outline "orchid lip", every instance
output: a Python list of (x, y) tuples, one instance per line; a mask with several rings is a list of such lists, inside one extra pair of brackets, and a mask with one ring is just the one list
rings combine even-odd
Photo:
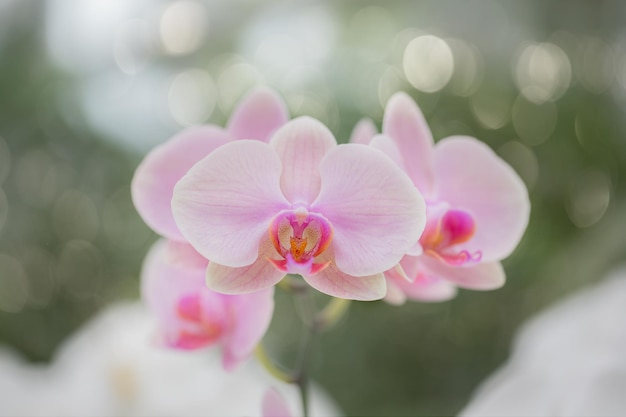
[(194, 349), (211, 344), (218, 340), (222, 333), (222, 329), (220, 325), (204, 317), (202, 313), (202, 301), (199, 294), (190, 294), (181, 298), (178, 302), (176, 309), (177, 314), (186, 326), (179, 331), (177, 339), (172, 343), (174, 347), (185, 349)]
[(324, 216), (318, 213), (309, 212), (307, 208), (302, 206), (280, 211), (270, 222), (269, 233), (271, 241), (277, 253), (282, 259), (267, 258), (275, 267), (284, 272), (311, 275), (319, 272), (328, 266), (330, 262), (315, 263), (315, 258), (323, 253), (328, 247), (332, 241), (333, 231), (331, 224)]
[(456, 251), (454, 247), (468, 241), (474, 236), (476, 229), (476, 225), (473, 217), (470, 213), (463, 210), (446, 208), (433, 216), (434, 220), (427, 224), (426, 229), (420, 241), (424, 249), (424, 253), (432, 256), (450, 265), (457, 266), (461, 266), (470, 263), (480, 262), (483, 253), (479, 251), (472, 253), (466, 250)]

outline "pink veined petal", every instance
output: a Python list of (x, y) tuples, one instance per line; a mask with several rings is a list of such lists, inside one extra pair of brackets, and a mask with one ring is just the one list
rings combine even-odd
[(276, 92), (266, 87), (258, 87), (247, 94), (234, 110), (229, 120), (227, 130), (234, 139), (256, 139), (264, 142), (268, 142), (272, 134), (281, 126), (286, 123), (289, 117), (286, 105)]
[(158, 233), (171, 239), (184, 240), (174, 220), (171, 210), (171, 202), (174, 186), (187, 172), (194, 164), (220, 146), (228, 142), (228, 134), (223, 129), (209, 125), (189, 128), (151, 151), (144, 159), (135, 172), (131, 186), (132, 199), (137, 210), (145, 222)]
[(303, 275), (303, 278), (314, 288), (321, 292), (331, 296), (340, 298), (363, 301), (371, 301), (380, 299), (384, 297), (386, 293), (386, 285), (384, 277), (382, 273), (358, 277), (351, 276), (343, 272), (337, 268), (336, 264), (332, 263), (321, 271), (313, 275)]
[(317, 200), (311, 205), (311, 211), (316, 211), (324, 215), (332, 224), (334, 231), (335, 262), (339, 269), (349, 275), (358, 276), (374, 275), (392, 268), (417, 241), (425, 226), (425, 204), (421, 195), (404, 172), (389, 159), (378, 151), (367, 146), (355, 144), (348, 144), (339, 146), (328, 153), (320, 165), (322, 188)]
[(420, 269), (420, 256), (413, 256), (408, 254), (401, 259), (400, 264), (405, 272), (410, 278), (410, 282), (414, 281)]
[(269, 388), (266, 392), (263, 399), (262, 408), (262, 417), (293, 417), (289, 409), (285, 400), (279, 392), (272, 388)]
[(451, 137), (438, 142), (433, 154), (437, 183), (436, 198), (440, 201), (446, 201), (452, 208), (467, 210), (475, 221), (476, 231), (473, 238), (459, 246), (471, 253), (480, 251), (483, 261), (498, 261), (508, 256), (518, 244), (527, 226), (530, 212), (530, 203), (525, 185), (512, 168), (501, 159), (485, 144), (473, 138), (465, 137)]
[(400, 287), (395, 284), (393, 279), (387, 279), (386, 283), (387, 287), (387, 293), (384, 298), (384, 301), (391, 305), (395, 305), (399, 306), (405, 304), (407, 298), (405, 294)]
[(282, 165), (274, 150), (267, 144), (251, 140), (241, 140), (224, 145), (196, 164), (175, 187), (172, 207), (175, 219), (183, 235), (198, 252), (213, 262), (232, 267), (240, 267), (252, 264), (257, 258), (261, 239), (268, 233), (267, 229), (271, 218), (288, 204), (281, 192), (279, 182)]
[(188, 243), (179, 241), (169, 240), (167, 243), (167, 255), (171, 263), (186, 268), (193, 268), (198, 269), (204, 272), (208, 264), (208, 260), (201, 255)]
[(204, 286), (204, 271), (196, 268), (183, 268), (178, 264), (171, 262), (168, 247), (168, 241), (164, 239), (159, 239), (152, 247), (149, 251), (146, 257), (142, 268), (141, 279), (141, 292), (144, 300), (152, 311), (158, 313), (167, 308), (166, 305), (174, 303), (181, 294), (195, 292)]
[(211, 290), (226, 294), (245, 294), (263, 290), (271, 287), (276, 284), (285, 276), (285, 272), (279, 270), (267, 259), (276, 257), (275, 250), (268, 236), (263, 239), (260, 247), (257, 260), (248, 266), (240, 267), (230, 267), (211, 262), (206, 271), (206, 284)]
[(457, 292), (456, 286), (443, 279), (436, 279), (425, 281), (418, 279), (411, 283), (410, 283), (405, 280), (391, 279), (387, 281), (388, 286), (394, 285), (409, 299), (422, 302), (438, 302), (450, 300), (456, 296)]
[(401, 263), (397, 264), (391, 269), (385, 272), (386, 277), (387, 276), (393, 276), (406, 281), (409, 282), (413, 282), (415, 278), (414, 276), (408, 276), (401, 264), (399, 264)]
[(263, 337), (270, 323), (274, 309), (274, 288), (264, 290), (249, 294), (225, 296), (227, 307), (231, 313), (230, 317), (229, 330), (223, 335), (223, 369), (230, 370), (249, 357)]
[[(409, 281), (398, 275), (394, 269), (385, 272), (388, 288), (393, 288), (393, 291), (398, 291), (402, 293), (404, 297), (417, 301), (432, 302), (446, 301), (454, 297), (457, 293), (456, 286), (433, 273), (424, 266), (424, 256), (404, 256), (400, 263), (405, 272), (410, 279)], [(390, 297), (389, 290), (386, 300), (392, 304), (398, 304), (401, 299), (397, 294), (392, 293)]]
[(275, 134), (270, 143), (279, 155), (283, 165), (281, 177), (281, 187), (286, 198), (292, 203), (300, 202), (307, 204), (313, 201), (319, 193), (320, 183), (319, 164), (325, 154), (336, 146), (336, 140), (328, 128), (318, 121), (309, 117), (299, 117), (287, 123)]
[[(176, 314), (178, 301), (185, 296), (198, 294), (202, 291), (207, 291), (204, 284), (204, 271), (196, 268), (184, 268), (177, 264), (171, 262), (166, 240), (162, 239), (154, 244), (145, 259), (141, 275), (141, 290), (142, 298), (149, 308), (157, 318), (166, 343), (171, 344), (177, 341), (181, 331), (185, 328), (186, 324), (182, 318)], [(215, 321), (221, 321), (222, 317), (218, 308), (213, 314)]]
[(417, 242), (407, 251), (406, 255), (413, 256), (417, 256), (422, 255), (424, 251), (422, 245), (418, 242)]
[(351, 134), (349, 143), (356, 143), (361, 144), (368, 145), (372, 139), (378, 132), (377, 128), (371, 119), (367, 118), (363, 118), (356, 124)]
[(323, 254), (314, 260), (321, 264), (329, 263), (324, 269), (312, 275), (304, 274), (302, 275), (306, 282), (314, 288), (321, 292), (334, 297), (363, 301), (377, 300), (383, 298), (387, 292), (384, 276), (383, 274), (373, 274), (369, 276), (363, 276), (357, 277), (349, 275), (339, 269), (333, 260), (336, 251), (332, 242)]
[(383, 135), (377, 135), (373, 137), (370, 143), (370, 146), (384, 153), (390, 158), (401, 168), (406, 172), (402, 156), (397, 146), (392, 139), (387, 136)]
[(431, 156), (433, 141), (432, 135), (421, 111), (414, 102), (407, 94), (401, 92), (393, 95), (388, 102), (385, 110), (382, 132), (394, 140), (404, 160), (404, 167), (414, 183), (427, 199), (429, 197), (434, 185), (434, 177)]
[(426, 255), (420, 256), (420, 262), (425, 272), (430, 275), (443, 279), (452, 283), (459, 287), (474, 290), (491, 290), (499, 288), (503, 286), (505, 282), (505, 272), (500, 262), (481, 263), (469, 266), (455, 266), (449, 265), (437, 259)]

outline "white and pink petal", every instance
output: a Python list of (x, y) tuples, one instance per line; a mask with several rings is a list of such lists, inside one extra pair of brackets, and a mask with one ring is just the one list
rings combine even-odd
[(218, 127), (209, 125), (189, 128), (151, 151), (144, 159), (136, 170), (131, 185), (131, 195), (136, 208), (144, 221), (156, 232), (171, 239), (184, 240), (172, 216), (171, 203), (174, 186), (188, 171), (194, 164), (222, 145), (229, 141), (227, 132)]
[(270, 143), (279, 156), (283, 167), (280, 182), (285, 197), (292, 203), (310, 204), (318, 196), (320, 189), (320, 181), (319, 166), (322, 159), (330, 150), (336, 147), (336, 140), (328, 128), (318, 121), (309, 117), (300, 117), (287, 123), (275, 134)]
[(269, 142), (271, 136), (277, 129), (287, 122), (289, 115), (285, 103), (276, 92), (266, 87), (258, 87), (246, 95), (234, 110), (228, 122), (227, 129), (233, 139), (254, 139)]
[(363, 118), (356, 124), (351, 134), (349, 142), (354, 143), (368, 145), (372, 139), (378, 132), (377, 128), (372, 120), (368, 118)]
[(286, 274), (282, 271), (276, 268), (270, 260), (276, 258), (277, 254), (269, 238), (265, 237), (260, 245), (257, 259), (252, 264), (241, 267), (230, 267), (211, 262), (206, 271), (206, 285), (211, 290), (226, 294), (245, 294), (267, 289), (277, 284)]
[(503, 286), (506, 280), (505, 272), (502, 266), (499, 262), (493, 262), (481, 263), (465, 266), (452, 266), (440, 260), (426, 255), (420, 256), (420, 266), (422, 271), (428, 276), (445, 280), (461, 288), (476, 290), (492, 290), (497, 289)]
[[(141, 275), (141, 294), (150, 311), (156, 316), (164, 344), (175, 347), (179, 342), (182, 334), (194, 326), (186, 321), (179, 313), (179, 303), (186, 297), (197, 297), (204, 290), (208, 291), (204, 284), (204, 270), (193, 267), (188, 269), (175, 262), (172, 262), (166, 241), (162, 239), (156, 242), (150, 250), (144, 262)], [(213, 322), (221, 322), (224, 317), (219, 311), (213, 318)]]
[(387, 157), (380, 152), (367, 146), (355, 144), (348, 144), (339, 146), (328, 153), (320, 165), (322, 188), (317, 200), (311, 205), (311, 210), (321, 213), (330, 221), (334, 230), (335, 261), (339, 269), (348, 275), (361, 276), (375, 275), (391, 268), (399, 262), (403, 255), (415, 245), (425, 226), (425, 204), (421, 195), (404, 172)]
[(433, 155), (434, 167), (437, 181), (436, 198), (440, 201), (445, 201), (453, 208), (467, 211), (471, 215), (475, 225), (475, 233), (472, 239), (461, 246), (470, 253), (481, 253), (481, 261), (498, 261), (508, 256), (518, 244), (527, 226), (530, 213), (530, 204), (527, 190), (523, 182), (513, 169), (493, 152), (487, 145), (473, 138), (457, 136), (444, 139), (436, 145)]
[[(457, 290), (455, 285), (443, 279), (437, 278), (424, 279), (420, 277), (409, 283), (405, 280), (393, 279), (388, 279), (387, 283), (389, 290), (386, 301), (392, 304), (401, 304), (405, 301), (401, 298), (424, 302), (440, 302), (450, 300), (456, 296)], [(397, 295), (398, 291), (402, 296)]]
[(274, 288), (270, 288), (249, 294), (225, 296), (225, 300), (230, 316), (228, 329), (224, 334), (222, 341), (224, 369), (230, 370), (249, 357), (266, 332), (271, 321), (274, 309)]
[(401, 168), (406, 172), (402, 155), (401, 155), (400, 151), (395, 143), (390, 137), (383, 135), (375, 135), (372, 139), (369, 145), (374, 148), (382, 152), (390, 158)]
[(257, 260), (260, 242), (267, 234), (268, 225), (275, 214), (289, 205), (280, 188), (280, 176), (282, 169), (282, 164), (276, 152), (267, 144), (251, 140), (241, 140), (224, 145), (196, 164), (175, 187), (172, 205), (174, 217), (183, 235), (200, 254), (217, 264), (235, 268), (250, 265)]
[(386, 299), (386, 301), (392, 304), (402, 304), (407, 298), (412, 300), (426, 302), (437, 302), (449, 300), (455, 296), (457, 292), (455, 285), (434, 273), (427, 268), (424, 263), (426, 256), (410, 256), (406, 255), (399, 264), (409, 278), (408, 280), (399, 275), (395, 269), (390, 270), (385, 273), (389, 290)]
[(400, 287), (396, 285), (394, 280), (387, 278), (386, 284), (387, 286), (387, 292), (383, 300), (389, 304), (399, 306), (405, 304), (407, 297)]
[(435, 180), (432, 163), (433, 138), (422, 112), (412, 99), (405, 93), (400, 92), (393, 95), (386, 105), (382, 130), (383, 134), (393, 139), (402, 155), (406, 171), (414, 183), (426, 198), (430, 196)]
[(174, 264), (187, 269), (197, 269), (201, 271), (205, 271), (208, 264), (208, 260), (197, 252), (190, 244), (185, 242), (172, 240), (167, 240), (167, 256), (170, 263)]
[(356, 277), (342, 272), (333, 262), (321, 271), (313, 275), (304, 275), (303, 277), (309, 285), (321, 292), (334, 297), (362, 301), (371, 301), (380, 299), (384, 297), (386, 293), (386, 285), (383, 273), (366, 276)]

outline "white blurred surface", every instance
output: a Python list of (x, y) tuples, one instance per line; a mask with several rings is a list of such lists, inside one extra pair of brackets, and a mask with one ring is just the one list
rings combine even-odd
[[(36, 366), (25, 363), (18, 355), (6, 349), (0, 349), (0, 416), (62, 416), (66, 417), (111, 416), (260, 416), (263, 396), (271, 385), (284, 396), (294, 416), (300, 414), (299, 398), (296, 388), (277, 381), (267, 374), (256, 361), (251, 360), (233, 373), (227, 373), (222, 369), (216, 349), (191, 352), (167, 350), (152, 343), (155, 323), (140, 304), (120, 304), (107, 309), (81, 329), (63, 345), (50, 366)], [(318, 389), (312, 389), (311, 414), (321, 416), (341, 414), (329, 398)]]
[(622, 416), (626, 415), (626, 266), (613, 273), (602, 283), (580, 292), (546, 311), (526, 324), (518, 335), (511, 358), (479, 388), (474, 398), (460, 415), (465, 416)]

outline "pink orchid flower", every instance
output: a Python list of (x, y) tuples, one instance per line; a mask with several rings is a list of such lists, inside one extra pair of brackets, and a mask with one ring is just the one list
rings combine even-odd
[(262, 407), (262, 417), (293, 417), (284, 397), (274, 388), (270, 388), (266, 390), (263, 398)]
[(401, 268), (394, 268), (386, 272), (388, 287), (387, 302), (403, 303), (407, 298), (424, 301), (441, 301), (454, 297), (458, 287), (479, 290), (497, 289), (505, 283), (505, 273), (499, 261), (507, 257), (518, 244), (527, 226), (530, 210), (530, 205), (526, 187), (513, 169), (495, 154), (488, 146), (474, 138), (461, 136), (448, 137), (434, 145), (432, 135), (421, 112), (413, 100), (405, 93), (397, 93), (388, 101), (383, 122), (383, 135), (375, 135), (376, 131), (371, 121), (362, 121), (354, 128), (351, 142), (367, 143), (385, 153), (405, 171), (425, 198), (427, 206), (427, 222), (424, 232), (415, 246), (400, 262)]
[[(167, 242), (158, 242), (146, 259), (142, 273), (142, 285), (144, 298), (161, 322), (166, 346), (183, 349), (195, 349), (221, 342), (224, 348), (224, 367), (230, 369), (242, 358), (247, 356), (264, 334), (273, 310), (272, 291), (266, 291), (254, 296), (226, 296), (212, 292), (205, 287), (203, 275), (209, 261), (194, 250), (185, 240), (174, 221), (171, 210), (171, 202), (174, 186), (194, 164), (225, 143), (245, 138), (267, 141), (273, 132), (288, 120), (288, 113), (284, 104), (277, 94), (267, 88), (257, 88), (246, 96), (234, 111), (225, 129), (212, 125), (201, 126), (188, 129), (151, 151), (137, 168), (131, 187), (132, 195), (137, 210), (146, 223), (158, 233), (167, 238)], [(253, 317), (256, 306), (260, 308), (257, 319)]]
[[(159, 322), (160, 331), (163, 342), (166, 346), (186, 350), (193, 350), (218, 344), (222, 345), (222, 360), (225, 370), (231, 370), (242, 361), (248, 358), (265, 333), (271, 320), (274, 306), (272, 288), (250, 294), (233, 296), (217, 293), (206, 288), (204, 276), (208, 261), (198, 254), (190, 253), (180, 254), (188, 249), (189, 245), (177, 246), (175, 242), (162, 239), (155, 243), (147, 256), (143, 267), (141, 288), (143, 298)], [(181, 255), (186, 258), (186, 262), (180, 262)]]
[(351, 144), (338, 146), (333, 135), (323, 124), (311, 118), (303, 117), (289, 122), (276, 132), (268, 144), (257, 141), (237, 141), (224, 145), (196, 164), (175, 187), (172, 203), (173, 214), (181, 233), (198, 252), (211, 261), (207, 269), (207, 285), (215, 291), (232, 294), (249, 293), (273, 286), (288, 273), (301, 275), (314, 288), (331, 296), (361, 300), (381, 299), (387, 292), (383, 272), (395, 265), (420, 236), (425, 224), (425, 207), (423, 199), (406, 174), (384, 155), (368, 146)]
[(223, 144), (240, 139), (254, 139), (267, 142), (273, 133), (288, 120), (288, 113), (284, 103), (276, 93), (266, 88), (261, 87), (250, 92), (235, 109), (228, 122), (226, 129), (213, 125), (192, 127), (182, 132), (163, 144), (153, 149), (144, 159), (137, 169), (131, 184), (131, 191), (134, 204), (142, 219), (155, 231), (166, 238), (178, 241), (185, 241), (172, 217), (171, 202), (174, 186), (187, 172), (195, 164)]

